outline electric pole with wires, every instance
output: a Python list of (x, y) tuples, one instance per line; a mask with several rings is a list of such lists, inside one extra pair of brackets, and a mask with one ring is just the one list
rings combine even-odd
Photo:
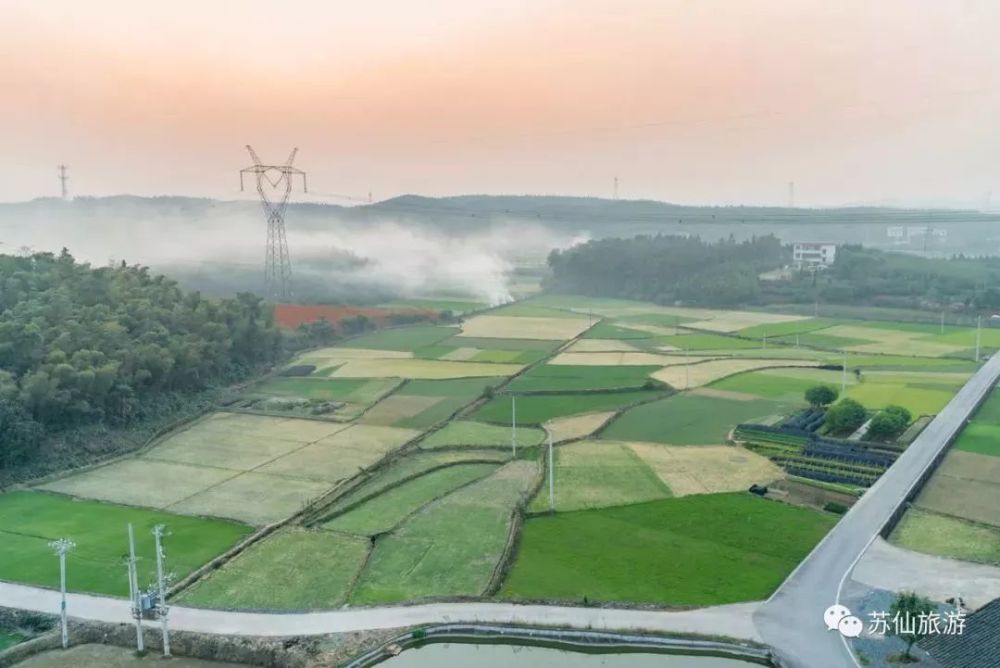
[[(253, 174), (256, 179), (256, 185), (267, 220), (267, 238), (265, 256), (265, 297), (285, 301), (292, 297), (292, 288), (291, 265), (285, 229), (284, 216), (295, 176), (302, 176), (303, 192), (308, 192), (305, 172), (292, 166), (298, 149), (294, 148), (286, 161), (283, 165), (263, 165), (252, 146), (245, 146), (254, 162), (252, 166), (240, 170), (240, 189), (244, 190), (244, 174)], [(273, 201), (265, 187), (265, 183), (269, 185), (275, 194)]]

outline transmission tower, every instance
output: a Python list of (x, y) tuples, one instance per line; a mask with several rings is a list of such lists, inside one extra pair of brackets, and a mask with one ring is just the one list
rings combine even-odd
[[(303, 191), (307, 193), (306, 173), (292, 166), (298, 148), (293, 149), (284, 165), (263, 165), (251, 145), (246, 145), (254, 164), (240, 171), (240, 180), (241, 192), (244, 188), (244, 173), (255, 174), (257, 189), (267, 221), (267, 240), (265, 256), (265, 296), (274, 299), (287, 300), (292, 297), (291, 267), (284, 223), (284, 215), (291, 192), (294, 176), (301, 175), (303, 184)], [(272, 200), (264, 186), (267, 182), (276, 196)]]
[(69, 179), (67, 172), (68, 167), (64, 164), (60, 164), (58, 167), (59, 173), (59, 178), (61, 185), (61, 197), (64, 201), (68, 199), (68, 190), (67, 183)]

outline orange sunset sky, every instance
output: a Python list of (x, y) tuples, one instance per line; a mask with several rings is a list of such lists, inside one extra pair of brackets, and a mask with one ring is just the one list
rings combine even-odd
[(239, 198), (237, 171), (249, 162), (243, 144), (252, 143), (265, 160), (283, 161), (291, 147), (300, 146), (298, 165), (308, 171), (314, 200), (346, 203), (322, 192), (384, 199), (399, 194), (527, 193), (611, 196), (614, 175), (620, 177), (622, 197), (701, 203), (785, 204), (788, 181), (796, 181), (797, 201), (804, 206), (867, 203), (982, 205), (989, 190), (1000, 193), (1000, 2), (964, 0), (471, 0), (264, 1), (0, 0), (0, 128), (0, 202), (57, 194), (56, 164), (70, 164), (73, 194), (178, 194)]

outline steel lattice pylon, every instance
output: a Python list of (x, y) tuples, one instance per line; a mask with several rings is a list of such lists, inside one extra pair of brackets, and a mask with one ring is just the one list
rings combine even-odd
[[(292, 296), (292, 286), (291, 265), (284, 224), (284, 215), (292, 188), (292, 180), (295, 175), (301, 175), (303, 182), (303, 191), (307, 193), (306, 172), (292, 166), (298, 148), (293, 149), (284, 165), (263, 165), (251, 145), (246, 146), (254, 162), (252, 166), (240, 170), (240, 188), (244, 189), (244, 174), (250, 173), (255, 175), (257, 188), (267, 220), (267, 242), (265, 254), (265, 297), (278, 300), (289, 300)], [(270, 185), (277, 197), (273, 201), (264, 187), (265, 182)]]

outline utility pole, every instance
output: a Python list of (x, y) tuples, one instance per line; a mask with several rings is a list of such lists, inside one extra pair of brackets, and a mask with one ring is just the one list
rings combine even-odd
[(64, 200), (68, 200), (68, 190), (67, 183), (69, 179), (67, 172), (68, 167), (64, 164), (58, 165), (59, 174), (59, 178), (61, 185), (61, 198)]
[(511, 434), (512, 454), (512, 458), (516, 458), (516, 395), (511, 394), (512, 419)]
[[(291, 265), (287, 243), (284, 220), (284, 215), (291, 192), (294, 176), (302, 176), (303, 191), (307, 192), (306, 173), (292, 166), (298, 149), (293, 149), (284, 165), (263, 165), (251, 145), (246, 146), (254, 162), (252, 166), (240, 170), (240, 189), (244, 190), (244, 174), (251, 174), (255, 176), (257, 189), (267, 221), (267, 237), (265, 257), (265, 290), (267, 298), (286, 300), (292, 298)], [(265, 182), (278, 194), (273, 202), (264, 189)]]
[(145, 651), (142, 624), (141, 593), (138, 582), (133, 525), (129, 522), (128, 527), (129, 549), (129, 570), (130, 590), (132, 593), (132, 610), (136, 625), (137, 645), (137, 650), (140, 654)]
[(550, 512), (554, 512), (555, 508), (554, 495), (554, 468), (553, 443), (551, 434), (548, 435), (548, 465), (549, 499), (549, 508)]
[(846, 348), (843, 352), (842, 373), (842, 378), (841, 397), (846, 393), (847, 377), (847, 353)]
[(71, 539), (65, 538), (49, 542), (50, 547), (59, 558), (60, 572), (60, 584), (61, 600), (60, 609), (62, 649), (68, 649), (68, 626), (66, 592), (66, 554), (75, 547), (75, 543)]
[(155, 541), (158, 596), (158, 610), (161, 623), (163, 647), (163, 654), (166, 658), (171, 656), (167, 616), (168, 608), (166, 601), (166, 593), (163, 563), (165, 556), (162, 544), (162, 540), (166, 527), (162, 524), (158, 524), (152, 530)]
[(981, 341), (981, 327), (982, 317), (980, 314), (977, 318), (976, 340), (975, 353), (975, 360), (977, 363), (980, 361)]

